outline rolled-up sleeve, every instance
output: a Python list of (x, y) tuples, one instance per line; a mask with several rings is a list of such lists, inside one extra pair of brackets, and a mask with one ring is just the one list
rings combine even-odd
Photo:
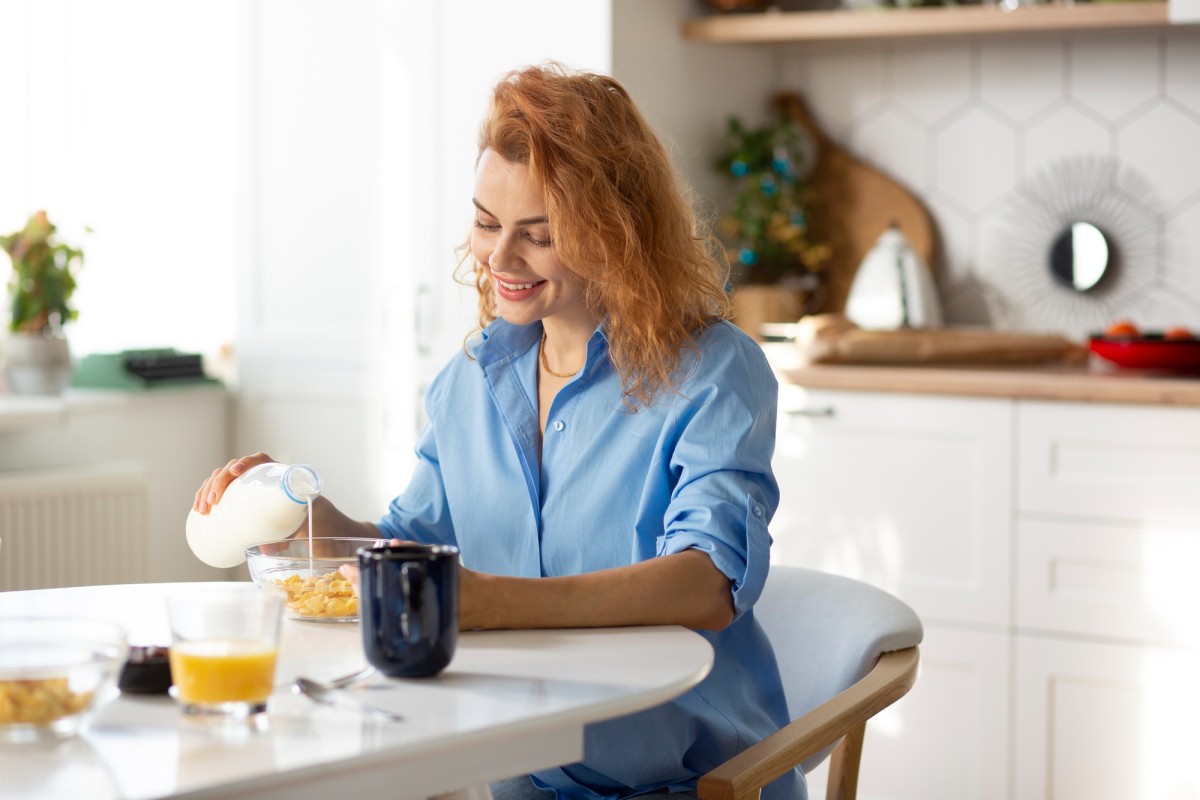
[(376, 524), (383, 538), (395, 538), (433, 544), (457, 544), (437, 448), (437, 411), (442, 393), (436, 380), (425, 399), (429, 421), (422, 432), (416, 447), (416, 462), (411, 480), (404, 492), (392, 500), (385, 514)]
[(736, 617), (748, 610), (761, 594), (768, 570), (771, 541), (768, 526), (779, 503), (779, 491), (771, 465), (775, 442), (779, 386), (759, 347), (748, 339), (734, 338), (732, 347), (705, 347), (697, 368), (681, 390), (674, 417), (667, 430), (670, 472), (674, 483), (664, 519), (664, 532), (657, 546), (659, 556), (696, 548), (709, 554), (716, 566), (731, 580)]

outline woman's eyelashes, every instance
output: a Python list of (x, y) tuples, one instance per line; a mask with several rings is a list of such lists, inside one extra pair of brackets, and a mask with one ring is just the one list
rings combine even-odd
[[(535, 246), (540, 247), (549, 247), (553, 244), (552, 240), (548, 238), (544, 239), (539, 238), (528, 232), (523, 233), (525, 239)], [(476, 228), (489, 233), (495, 233), (501, 229), (500, 224), (489, 223), (476, 219), (473, 224)]]

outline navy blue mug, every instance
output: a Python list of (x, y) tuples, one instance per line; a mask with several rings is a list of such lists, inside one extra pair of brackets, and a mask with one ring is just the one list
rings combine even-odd
[(378, 548), (360, 548), (357, 552), (360, 572), (359, 583), (360, 623), (366, 658), (372, 666), (389, 677), (429, 677), (437, 674), (449, 664), (455, 652), (458, 630), (458, 596), (460, 576), (459, 549), (450, 545), (399, 544)]

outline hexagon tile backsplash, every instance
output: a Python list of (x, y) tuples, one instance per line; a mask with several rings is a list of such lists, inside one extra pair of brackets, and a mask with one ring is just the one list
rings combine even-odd
[[(810, 47), (782, 52), (780, 84), (803, 94), (817, 119), (830, 135), (861, 158), (904, 183), (924, 200), (937, 222), (941, 253), (935, 272), (949, 324), (985, 323), (1008, 328), (1058, 331), (1081, 338), (1118, 316), (1131, 318), (1147, 330), (1181, 324), (1200, 330), (1200, 28), (1182, 28), (1169, 31), (1029, 36)], [(1073, 294), (1033, 261), (1041, 247), (1038, 199), (1070, 191), (1080, 179), (1095, 190), (1089, 202), (1103, 205), (1117, 252), (1116, 272), (1086, 294)]]

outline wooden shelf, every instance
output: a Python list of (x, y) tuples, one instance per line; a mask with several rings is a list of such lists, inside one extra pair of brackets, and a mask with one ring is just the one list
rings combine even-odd
[(717, 43), (776, 43), (1018, 33), (1049, 31), (1116, 30), (1170, 26), (1167, 0), (1146, 0), (1141, 2), (1114, 3), (1044, 4), (1022, 6), (1012, 11), (1003, 11), (997, 6), (950, 6), (904, 9), (890, 8), (797, 12), (774, 11), (710, 16), (692, 19), (684, 24), (683, 37), (691, 41)]

